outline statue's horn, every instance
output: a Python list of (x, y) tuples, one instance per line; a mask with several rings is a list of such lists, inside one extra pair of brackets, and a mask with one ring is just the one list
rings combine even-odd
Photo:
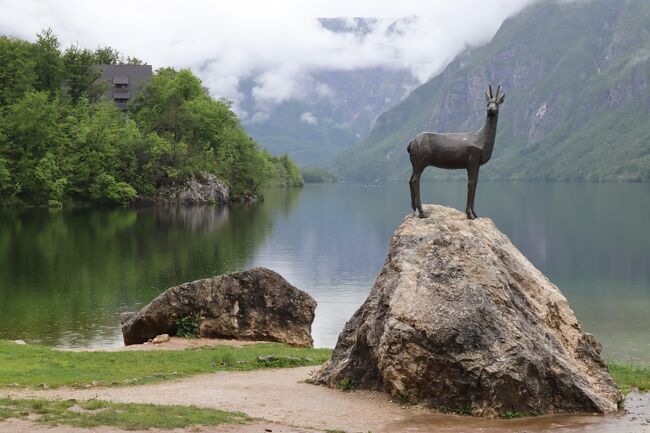
[(489, 94), (490, 98), (493, 98), (493, 93), (491, 83), (489, 83)]
[(500, 83), (497, 88), (495, 99), (498, 99), (499, 97), (500, 90), (501, 86), (501, 83)]

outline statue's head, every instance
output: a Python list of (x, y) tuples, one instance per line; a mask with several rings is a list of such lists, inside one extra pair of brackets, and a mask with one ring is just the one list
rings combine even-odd
[(505, 93), (502, 94), (500, 93), (501, 85), (500, 83), (497, 88), (496, 94), (493, 94), (492, 87), (489, 83), (489, 90), (486, 94), (487, 110), (488, 116), (494, 116), (498, 114), (499, 106), (504, 102), (505, 98)]

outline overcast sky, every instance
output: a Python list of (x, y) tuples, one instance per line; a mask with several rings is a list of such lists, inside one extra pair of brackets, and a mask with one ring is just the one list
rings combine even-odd
[[(409, 69), (417, 81), (424, 82), (448, 63), (466, 46), (485, 43), (491, 38), (505, 18), (519, 11), (534, 0), (399, 0), (240, 0), (236, 1), (98, 0), (0, 0), (0, 33), (32, 40), (41, 29), (51, 27), (65, 46), (75, 42), (89, 48), (108, 45), (127, 55), (139, 57), (156, 67), (167, 66), (192, 68), (215, 96), (237, 101), (240, 97), (239, 82), (246, 78), (255, 78), (254, 98), (261, 105), (269, 105), (291, 98), (304, 97), (306, 88), (319, 90), (319, 83), (312, 79), (310, 72), (317, 70), (345, 70), (379, 66)], [(321, 28), (316, 17), (382, 17), (371, 33), (362, 38), (350, 34), (336, 34)], [(386, 33), (386, 28), (395, 18), (416, 16), (405, 21), (398, 32)]]

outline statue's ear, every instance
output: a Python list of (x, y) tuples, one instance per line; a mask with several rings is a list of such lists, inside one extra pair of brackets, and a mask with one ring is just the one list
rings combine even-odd
[(498, 101), (498, 104), (502, 104), (504, 102), (505, 98), (505, 92), (504, 95), (503, 93)]
[(486, 96), (486, 101), (487, 101), (489, 102), (491, 98), (490, 97), (488, 93), (486, 91), (485, 98)]

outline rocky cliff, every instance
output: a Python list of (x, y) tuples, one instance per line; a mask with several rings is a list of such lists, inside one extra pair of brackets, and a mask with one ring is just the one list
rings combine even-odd
[(227, 205), (230, 200), (230, 190), (226, 183), (214, 175), (209, 173), (202, 173), (197, 176), (192, 177), (182, 184), (166, 186), (161, 188), (155, 196), (141, 198), (139, 202), (169, 205), (191, 205), (210, 204)]
[[(481, 172), (481, 178), (516, 180), (545, 180), (650, 181), (650, 131), (646, 126), (650, 121), (650, 2), (643, 0), (594, 0), (569, 2), (546, 0), (536, 2), (519, 14), (506, 20), (491, 41), (483, 47), (467, 50), (438, 75), (416, 89), (400, 103), (380, 116), (368, 137), (332, 162), (330, 168), (344, 178), (366, 180), (381, 178), (407, 178), (410, 167), (404, 146), (420, 131), (459, 132), (477, 130), (485, 118), (484, 94), (489, 80), (494, 84), (502, 82), (507, 97), (501, 111), (493, 160)], [(428, 169), (429, 176), (443, 178), (465, 174), (460, 172)]]
[(425, 206), (429, 217), (423, 220), (409, 214), (393, 235), (387, 259), (367, 299), (346, 325), (340, 336), (332, 357), (312, 378), (314, 382), (336, 387), (343, 380), (360, 388), (384, 390), (404, 400), (446, 410), (489, 416), (498, 416), (510, 412), (535, 414), (561, 412), (614, 412), (622, 395), (609, 375), (607, 365), (600, 355), (601, 347), (593, 336), (583, 331), (567, 301), (558, 288), (533, 266), (486, 217), (471, 221), (461, 212), (441, 206)]

